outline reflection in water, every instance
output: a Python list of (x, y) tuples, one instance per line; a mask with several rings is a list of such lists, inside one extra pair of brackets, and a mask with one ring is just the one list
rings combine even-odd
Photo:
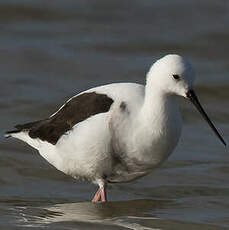
[(143, 215), (147, 216), (147, 211), (149, 211), (153, 208), (158, 208), (170, 202), (168, 201), (154, 200), (137, 200), (133, 201), (123, 201), (103, 203), (82, 202), (76, 203), (70, 203), (58, 204), (44, 208), (35, 208), (31, 207), (31, 208), (24, 209), (24, 213), (29, 219), (32, 215), (41, 221), (47, 223), (63, 221), (76, 221), (78, 220), (83, 221), (87, 221), (102, 220), (116, 217), (132, 215), (133, 216)]
[(91, 224), (100, 226), (113, 225), (114, 229), (126, 229), (127, 226), (136, 227), (141, 230), (141, 225), (127, 221), (127, 216), (131, 218), (145, 218), (156, 219), (151, 215), (147, 214), (150, 210), (155, 209), (162, 208), (172, 202), (171, 201), (163, 200), (133, 200), (131, 201), (125, 201), (102, 203), (95, 204), (90, 202), (70, 203), (59, 204), (51, 206), (44, 208), (38, 207), (34, 207), (20, 208), (20, 212), (22, 217), (23, 217), (20, 222), (23, 226), (30, 226), (47, 225), (55, 227), (55, 223), (56, 224), (60, 225), (60, 222), (63, 226), (68, 225), (91, 225)]
[(147, 211), (158, 208), (161, 208), (171, 201), (157, 200), (133, 200), (131, 201), (123, 201), (103, 203), (97, 203), (99, 204), (89, 202), (79, 203), (75, 203), (59, 204), (48, 208), (49, 211), (54, 212), (61, 213), (61, 216), (59, 215), (52, 218), (45, 219), (48, 221), (64, 221), (75, 220), (88, 221), (101, 220), (118, 217), (123, 216), (147, 216)]
[[(99, 229), (103, 230), (108, 229), (120, 230), (135, 229), (139, 230), (166, 229), (184, 229), (189, 230), (193, 229), (198, 230), (213, 230), (217, 229), (217, 226), (197, 223), (157, 218), (156, 215), (148, 214), (153, 212), (157, 213), (160, 210), (170, 207), (172, 207), (174, 202), (167, 200), (134, 200), (130, 201), (125, 201), (102, 203), (95, 204), (90, 202), (70, 203), (58, 204), (44, 208), (38, 207), (29, 207), (19, 208), (20, 214), (21, 215), (20, 226), (29, 227), (44, 227), (50, 229)], [(221, 230), (226, 229), (222, 227)]]
[[(32, 120), (41, 119), (53, 113), (66, 99), (87, 88), (113, 82), (133, 82), (144, 83), (146, 71), (155, 59), (168, 53), (179, 53), (186, 56), (194, 63), (197, 73), (195, 87), (201, 101), (212, 119), (225, 135), (225, 139), (229, 139), (229, 108), (228, 104), (229, 90), (228, 65), (229, 53), (224, 51), (228, 44), (229, 34), (226, 28), (229, 18), (228, 9), (229, 5), (222, 1), (158, 1), (138, 0), (126, 1), (116, 0), (84, 1), (80, 0), (58, 1), (30, 1), (0, 0), (1, 29), (0, 34), (1, 81), (0, 100), (1, 115), (0, 124), (0, 134), (15, 124)], [(133, 184), (116, 186), (108, 193), (117, 200), (129, 199), (133, 201), (119, 202), (111, 202), (107, 204), (71, 203), (80, 200), (88, 200), (94, 188), (84, 184), (76, 183), (48, 165), (34, 150), (20, 142), (3, 140), (0, 136), (0, 168), (1, 172), (0, 183), (0, 229), (14, 229), (16, 219), (18, 225), (34, 226), (45, 225), (45, 229), (110, 229), (139, 229), (143, 228), (158, 229), (221, 229), (229, 226), (228, 210), (229, 204), (228, 195), (229, 191), (228, 172), (229, 158), (223, 147), (217, 141), (199, 115), (188, 103), (184, 102), (182, 106), (185, 123), (182, 138), (176, 151), (163, 167)], [(144, 198), (153, 200), (135, 200)], [(109, 228), (103, 226), (108, 223)], [(192, 224), (196, 222), (204, 224)]]

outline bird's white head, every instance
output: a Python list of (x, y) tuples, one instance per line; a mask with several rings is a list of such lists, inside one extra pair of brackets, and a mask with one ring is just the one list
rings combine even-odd
[(165, 56), (154, 63), (150, 69), (147, 75), (147, 81), (146, 90), (149, 95), (157, 92), (158, 95), (162, 95), (167, 97), (167, 98), (173, 95), (177, 95), (182, 96), (190, 100), (210, 126), (216, 135), (222, 142), (225, 146), (226, 143), (213, 124), (204, 110), (199, 101), (193, 89), (193, 82), (195, 77), (195, 73), (191, 65), (186, 58), (180, 56), (175, 54), (171, 54)]
[(178, 95), (186, 97), (186, 94), (188, 90), (192, 89), (195, 76), (195, 73), (191, 65), (187, 59), (179, 55), (173, 54), (169, 54), (160, 59), (153, 64), (149, 71), (147, 75), (147, 84), (153, 90), (157, 89), (166, 94)]

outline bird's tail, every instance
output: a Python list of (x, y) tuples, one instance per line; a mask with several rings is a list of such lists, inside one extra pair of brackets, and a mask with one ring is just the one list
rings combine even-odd
[(31, 123), (20, 124), (15, 126), (15, 129), (7, 131), (4, 135), (5, 138), (8, 138), (13, 137), (21, 140), (27, 143), (33, 147), (37, 149), (39, 148), (40, 142), (36, 139), (30, 137), (29, 135), (29, 131), (33, 128), (38, 125), (43, 121), (41, 119), (40, 121), (30, 122)]

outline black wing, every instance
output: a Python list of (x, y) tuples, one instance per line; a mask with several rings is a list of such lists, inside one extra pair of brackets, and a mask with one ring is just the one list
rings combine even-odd
[(16, 130), (8, 131), (7, 134), (9, 134), (24, 131), (28, 131), (29, 136), (32, 138), (39, 138), (44, 141), (46, 141), (54, 145), (56, 144), (60, 137), (66, 133), (69, 130), (76, 124), (94, 115), (100, 113), (108, 112), (113, 102), (113, 99), (109, 98), (106, 94), (99, 94), (95, 92), (90, 92), (88, 93), (83, 93), (78, 96), (74, 97), (69, 101), (55, 114), (47, 119), (42, 120), (15, 126)]

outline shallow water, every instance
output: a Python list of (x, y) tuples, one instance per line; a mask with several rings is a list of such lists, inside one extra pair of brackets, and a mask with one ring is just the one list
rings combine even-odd
[[(202, 103), (226, 139), (229, 140), (229, 109), (228, 105), (229, 93), (229, 55), (227, 51), (229, 35), (228, 29), (229, 13), (229, 3), (225, 1), (208, 0), (202, 1), (150, 1), (146, 0), (138, 1), (84, 1), (59, 1), (0, 0), (0, 55), (1, 83), (0, 87), (1, 135), (15, 124), (43, 118), (51, 114), (68, 98), (86, 88), (112, 82), (128, 81), (144, 83), (146, 72), (153, 61), (168, 53), (179, 53), (188, 57), (194, 65), (197, 73), (196, 90)], [(0, 138), (0, 229), (44, 228), (49, 229), (199, 229), (229, 229), (229, 165), (229, 154), (191, 105), (181, 100), (185, 124), (181, 140), (176, 150), (165, 164), (148, 176), (129, 184), (109, 186), (109, 204), (93, 204), (89, 202), (97, 188), (92, 185), (77, 182), (54, 169), (39, 156), (35, 150), (20, 141)]]

